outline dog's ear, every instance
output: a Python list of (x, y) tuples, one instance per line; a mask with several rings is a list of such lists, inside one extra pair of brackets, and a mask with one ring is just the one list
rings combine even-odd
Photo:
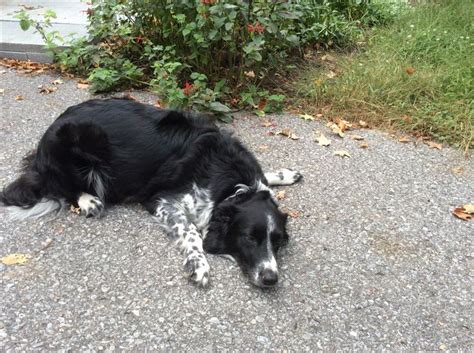
[(216, 254), (228, 254), (228, 248), (227, 243), (229, 227), (233, 220), (235, 214), (237, 210), (236, 206), (230, 203), (225, 203), (222, 205), (218, 206), (214, 212), (210, 222), (208, 232), (203, 242), (203, 248), (207, 253)]

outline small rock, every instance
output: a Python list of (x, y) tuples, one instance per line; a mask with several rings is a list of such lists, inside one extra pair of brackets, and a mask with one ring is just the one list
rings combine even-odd
[(257, 338), (257, 342), (264, 344), (266, 344), (270, 341), (269, 340), (267, 337), (263, 336), (258, 336)]
[(216, 325), (220, 323), (219, 319), (217, 317), (213, 317), (208, 320), (210, 324)]

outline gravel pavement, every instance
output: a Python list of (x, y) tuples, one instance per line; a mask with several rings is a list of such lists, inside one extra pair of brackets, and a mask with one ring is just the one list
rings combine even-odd
[[(363, 136), (369, 147), (364, 149), (347, 135), (343, 140), (333, 136), (323, 123), (306, 121), (287, 115), (272, 116), (277, 127), (262, 127), (259, 118), (241, 113), (232, 127), (268, 170), (289, 167), (300, 170), (305, 177), (300, 184), (279, 189), (287, 190), (282, 206), (298, 214), (288, 222), (291, 239), (281, 258), (281, 281), (278, 288), (264, 291), (249, 284), (236, 265), (221, 257), (210, 256), (211, 286), (205, 290), (194, 287), (182, 274), (182, 258), (146, 212), (138, 205), (112, 206), (101, 220), (87, 219), (67, 211), (56, 218), (22, 222), (11, 222), (4, 210), (0, 210), (0, 257), (14, 252), (31, 255), (25, 265), (0, 265), (1, 280), (0, 327), (0, 350), (50, 351), (55, 350), (89, 351), (138, 350), (214, 351), (219, 350), (367, 350), (469, 350), (473, 348), (473, 297), (472, 293), (474, 221), (463, 221), (450, 214), (456, 206), (474, 202), (474, 163), (458, 151), (447, 148), (436, 150), (422, 144), (402, 144), (387, 134), (371, 130), (348, 132)], [(0, 187), (15, 179), (22, 156), (33, 148), (48, 125), (67, 107), (90, 98), (90, 93), (76, 88), (76, 82), (65, 80), (55, 93), (39, 94), (39, 84), (50, 84), (58, 75), (22, 76), (8, 70), (0, 75), (1, 120), (0, 125)], [(322, 147), (314, 142), (314, 130), (321, 130), (333, 141), (330, 147)], [(290, 126), (301, 139), (293, 140), (268, 133)], [(133, 91), (134, 96), (145, 102), (154, 102), (153, 94)], [(333, 154), (338, 149), (347, 150), (352, 157), (342, 158)], [(16, 95), (22, 95), (25, 100), (15, 101)], [(451, 170), (462, 166), (460, 174)]]

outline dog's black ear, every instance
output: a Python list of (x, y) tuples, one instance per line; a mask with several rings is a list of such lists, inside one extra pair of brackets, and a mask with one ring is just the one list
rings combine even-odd
[(226, 202), (225, 204), (218, 206), (214, 212), (209, 225), (209, 229), (203, 243), (203, 248), (207, 253), (216, 254), (228, 254), (228, 248), (227, 243), (229, 227), (237, 210), (236, 206)]

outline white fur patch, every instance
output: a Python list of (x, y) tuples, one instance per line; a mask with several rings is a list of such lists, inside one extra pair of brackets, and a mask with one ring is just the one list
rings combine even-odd
[(286, 185), (290, 185), (295, 183), (302, 178), (302, 174), (297, 171), (294, 171), (289, 169), (281, 169), (280, 171), (274, 172), (265, 173), (265, 178), (267, 179), (269, 186)]
[(78, 200), (78, 204), (82, 212), (87, 216), (100, 216), (104, 208), (104, 206), (101, 200), (97, 197), (86, 193), (82, 193), (79, 198)]
[(10, 206), (6, 207), (9, 213), (11, 218), (18, 220), (33, 219), (39, 218), (56, 211), (57, 213), (61, 210), (64, 205), (64, 201), (60, 200), (54, 200), (43, 198), (42, 200), (30, 208), (24, 208), (17, 206)]

